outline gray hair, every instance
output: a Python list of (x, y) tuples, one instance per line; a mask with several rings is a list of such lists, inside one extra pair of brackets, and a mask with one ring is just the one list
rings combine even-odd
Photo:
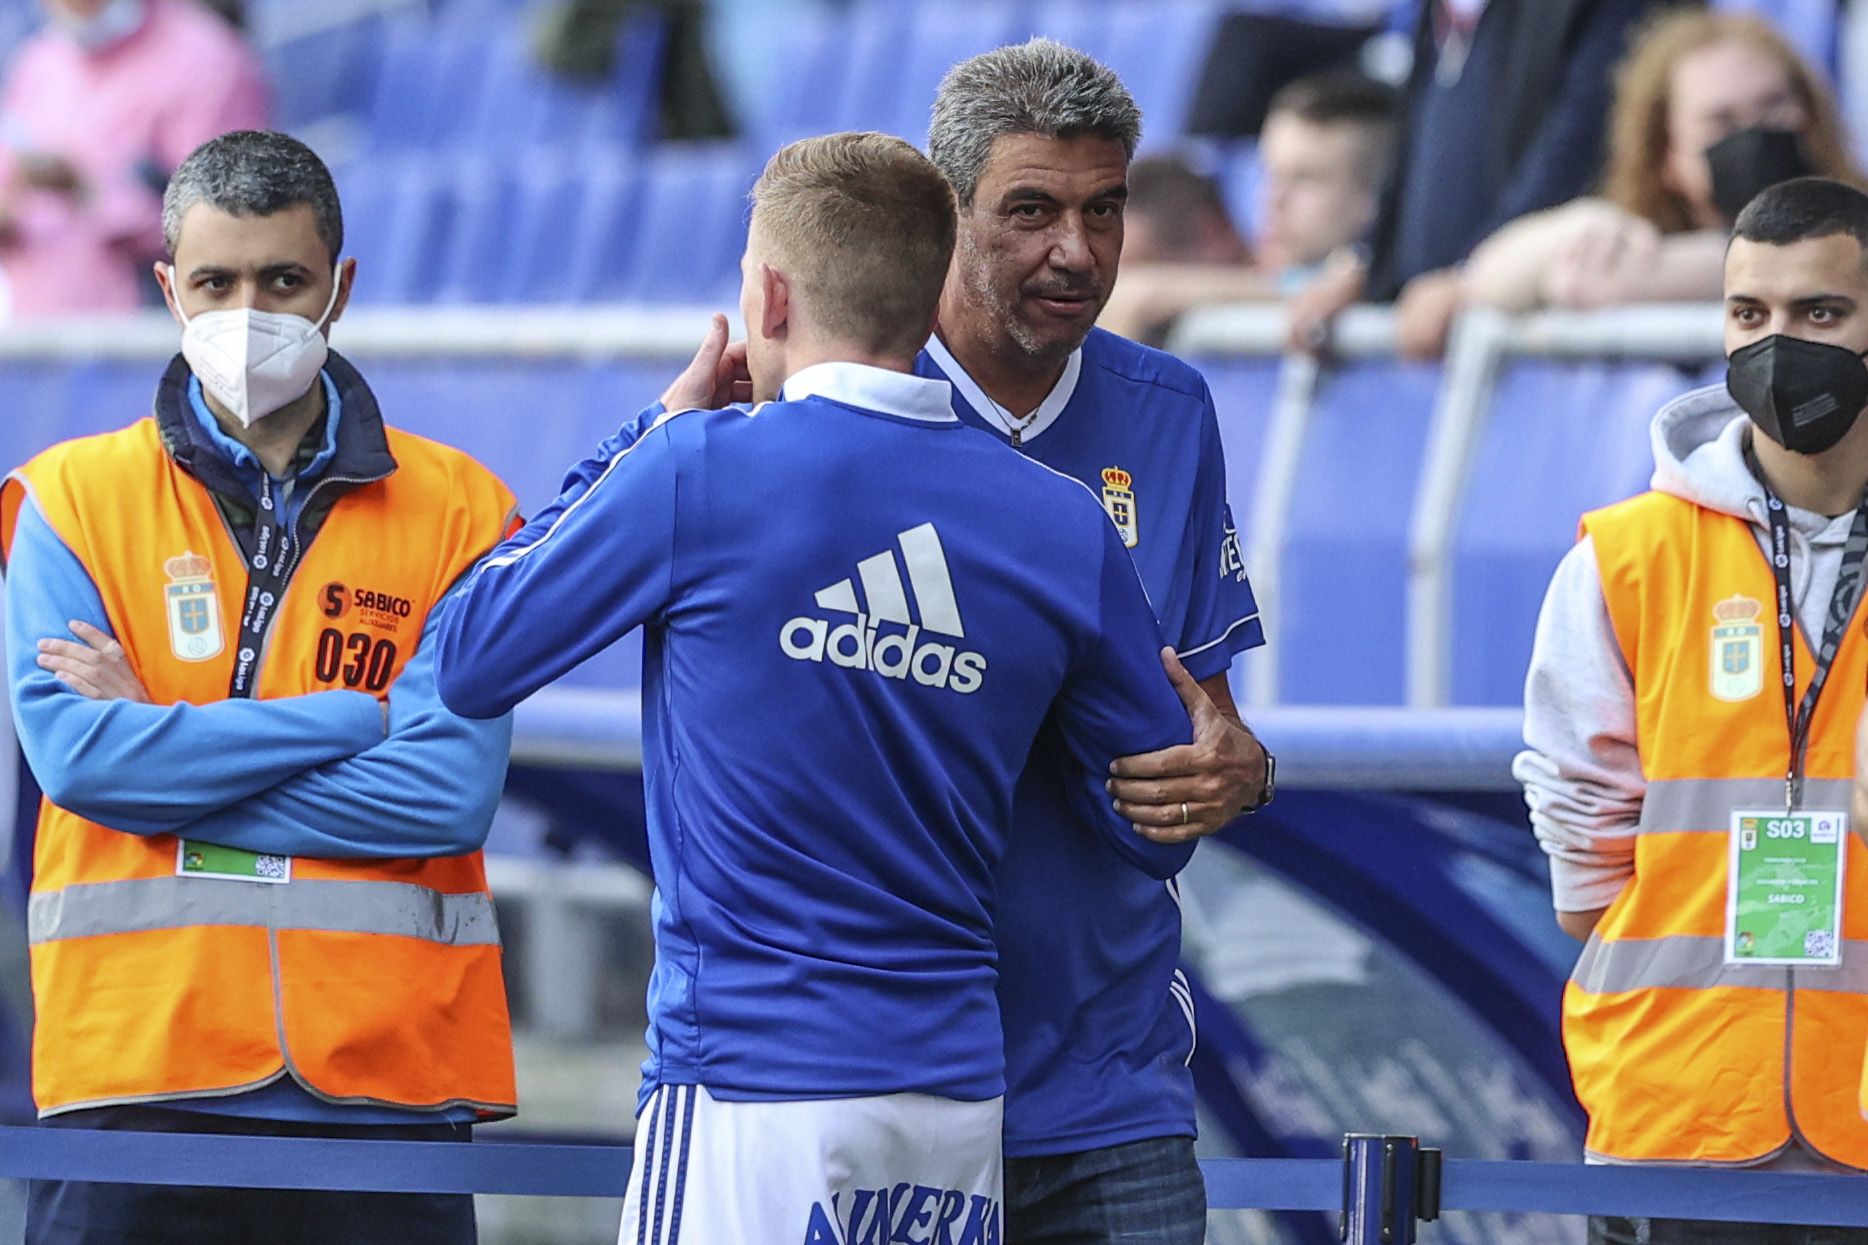
[(343, 248), (343, 221), (337, 191), (327, 166), (308, 146), (296, 139), (278, 132), (246, 130), (227, 133), (200, 146), (186, 158), (168, 182), (163, 201), (162, 222), (168, 252), (174, 256), (184, 215), (201, 202), (235, 216), (267, 216), (302, 203), (311, 206), (319, 235), (335, 263)]
[(1132, 158), (1141, 133), (1141, 112), (1115, 73), (1086, 54), (1049, 39), (1034, 38), (1025, 43), (979, 54), (954, 66), (941, 81), (933, 108), (928, 144), (930, 157), (948, 178), (962, 207), (970, 206), (994, 142), (999, 136), (1026, 133), (1065, 139), (1088, 135), (1118, 141)]

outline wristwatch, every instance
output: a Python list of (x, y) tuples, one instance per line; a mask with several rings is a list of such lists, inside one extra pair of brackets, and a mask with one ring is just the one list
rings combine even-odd
[(1256, 813), (1272, 802), (1275, 794), (1275, 773), (1276, 765), (1275, 756), (1267, 749), (1264, 754), (1265, 758), (1265, 776), (1263, 785), (1252, 801), (1241, 810), (1242, 815)]

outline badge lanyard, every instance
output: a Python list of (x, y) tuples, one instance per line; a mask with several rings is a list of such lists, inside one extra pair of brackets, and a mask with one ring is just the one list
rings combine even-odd
[[(1811, 678), (1800, 705), (1795, 697), (1794, 644), (1795, 613), (1791, 590), (1789, 525), (1784, 505), (1768, 485), (1764, 486), (1771, 540), (1770, 563), (1776, 586), (1784, 706), (1791, 757), (1785, 779), (1786, 812), (1794, 812), (1801, 801), (1805, 752), (1816, 709), (1836, 654), (1845, 635), (1861, 595), (1861, 569), (1868, 552), (1868, 497), (1864, 497), (1851, 526)], [(1753, 470), (1762, 481), (1762, 471)]]
[(293, 573), (293, 548), (290, 532), (281, 517), (282, 499), (276, 498), (270, 473), (261, 471), (259, 509), (255, 521), (255, 549), (248, 563), (248, 584), (241, 622), (235, 664), (230, 684), (230, 698), (251, 698), (254, 693), (259, 659), (278, 602)]

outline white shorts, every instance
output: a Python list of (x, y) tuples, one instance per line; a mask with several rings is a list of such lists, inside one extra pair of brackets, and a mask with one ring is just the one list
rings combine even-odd
[(665, 1086), (656, 1091), (638, 1120), (631, 1176), (622, 1216), (619, 1245), (888, 1245), (1000, 1245), (1002, 1238), (1001, 1100), (965, 1102), (914, 1093), (832, 1100), (749, 1102), (718, 1100), (698, 1086)]

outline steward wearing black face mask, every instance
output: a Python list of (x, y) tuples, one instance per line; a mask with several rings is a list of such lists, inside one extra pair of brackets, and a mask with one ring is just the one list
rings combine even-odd
[[(1583, 517), (1580, 541), (1557, 570), (1541, 615), (1526, 691), (1526, 744), (1515, 765), (1551, 866), (1558, 924), (1586, 943), (1564, 997), (1564, 1039), (1578, 1096), (1590, 1116), (1586, 1148), (1595, 1161), (1827, 1171), (1849, 1180), (1868, 1170), (1868, 1128), (1858, 1100), (1868, 1028), (1868, 857), (1848, 816), (1853, 735), (1868, 683), (1868, 635), (1860, 611), (1868, 528), (1868, 195), (1836, 181), (1804, 177), (1769, 188), (1739, 214), (1724, 268), (1728, 385), (1691, 393), (1662, 409), (1654, 424), (1655, 473), (1649, 493)], [(1763, 1241), (1759, 1225), (1600, 1219), (1591, 1221), (1591, 1244)], [(1772, 1225), (1769, 1241), (1793, 1245), (1861, 1245), (1868, 1231)]]

